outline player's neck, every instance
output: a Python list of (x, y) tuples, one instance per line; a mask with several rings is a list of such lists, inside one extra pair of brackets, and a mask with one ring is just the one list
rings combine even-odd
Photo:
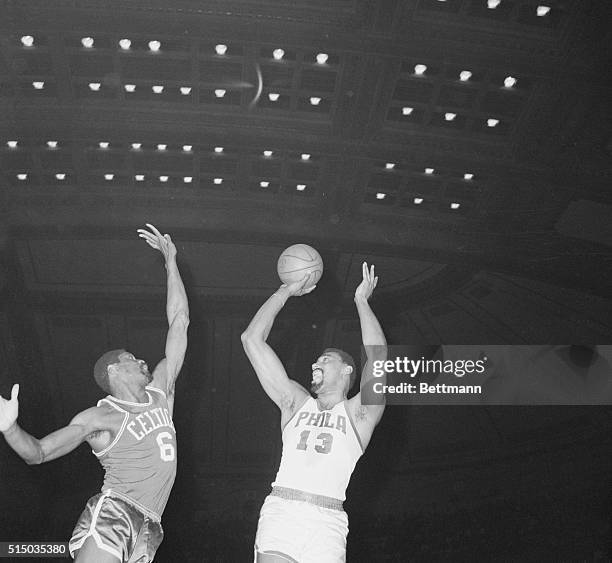
[(112, 395), (118, 399), (125, 401), (137, 403), (147, 403), (149, 399), (146, 391), (144, 387), (134, 387), (124, 384), (119, 384), (112, 389)]
[(338, 392), (324, 392), (321, 394), (317, 395), (316, 401), (320, 410), (328, 410), (332, 409), (335, 405), (343, 401), (345, 398), (342, 393)]

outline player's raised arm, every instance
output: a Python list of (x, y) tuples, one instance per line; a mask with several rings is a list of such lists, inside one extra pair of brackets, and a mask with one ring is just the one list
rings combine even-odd
[(169, 234), (162, 235), (152, 224), (146, 224), (150, 230), (138, 229), (139, 236), (145, 240), (151, 247), (160, 251), (164, 257), (167, 274), (167, 301), (166, 308), (169, 328), (166, 341), (165, 352), (165, 357), (156, 368), (153, 374), (153, 385), (158, 386), (169, 395), (173, 395), (175, 382), (183, 363), (187, 345), (187, 331), (189, 323), (189, 315), (188, 302), (185, 290), (178, 268), (176, 260), (177, 250)]
[[(369, 304), (369, 300), (378, 282), (378, 278), (375, 274), (374, 266), (369, 267), (365, 261), (362, 266), (362, 272), (363, 278), (356, 290), (354, 299), (357, 309), (360, 321), (362, 340), (367, 356), (367, 361), (361, 376), (360, 389), (364, 389), (373, 376), (373, 361), (384, 361), (387, 356), (386, 339), (380, 324)], [(350, 401), (355, 407), (356, 423), (364, 423), (372, 428), (378, 423), (383, 413), (385, 405), (361, 405), (361, 391)]]
[(311, 276), (309, 275), (297, 282), (281, 286), (259, 309), (241, 336), (244, 349), (250, 361), (265, 392), (281, 410), (292, 410), (300, 400), (308, 394), (299, 384), (289, 379), (283, 365), (275, 352), (266, 341), (276, 317), (285, 304), (288, 298), (292, 296), (301, 296), (313, 290), (315, 286), (309, 284)]
[(41, 439), (36, 438), (26, 432), (17, 424), (18, 410), (18, 399), (19, 385), (15, 384), (12, 389), (11, 399), (7, 400), (0, 396), (0, 430), (10, 447), (29, 465), (38, 464), (58, 458), (72, 451), (94, 433), (105, 429), (97, 406), (82, 412), (73, 418), (69, 425), (50, 434)]

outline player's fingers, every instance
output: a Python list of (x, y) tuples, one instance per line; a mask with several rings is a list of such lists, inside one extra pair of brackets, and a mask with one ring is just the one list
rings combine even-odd
[(310, 273), (306, 275), (305, 276), (301, 281), (301, 286), (299, 287), (303, 288), (307, 287), (310, 280), (312, 276), (312, 273)]
[(147, 243), (150, 245), (158, 247), (158, 240), (153, 237), (146, 237), (142, 236), (141, 238)]
[(377, 284), (378, 280), (378, 279), (377, 275), (374, 279), (373, 287), (375, 288)]
[(14, 384), (11, 391), (11, 400), (16, 400), (18, 396), (19, 390), (19, 384)]
[(156, 238), (155, 235), (147, 231), (142, 231), (137, 235), (141, 238), (146, 239), (154, 239)]
[(371, 265), (370, 270), (370, 278), (373, 280), (375, 276), (375, 269), (374, 265)]
[(368, 270), (367, 263), (364, 261), (362, 265), (362, 273), (363, 279), (368, 279)]
[(163, 238), (162, 234), (160, 232), (154, 225), (148, 223), (146, 224), (155, 234), (155, 235), (161, 238)]
[(151, 239), (146, 237), (142, 237), (145, 241), (148, 244), (154, 248), (159, 249), (159, 246), (156, 240), (155, 239)]

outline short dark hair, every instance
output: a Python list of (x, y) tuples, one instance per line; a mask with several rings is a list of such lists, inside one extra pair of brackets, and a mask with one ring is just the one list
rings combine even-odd
[(347, 393), (350, 391), (354, 384), (357, 376), (357, 372), (355, 362), (352, 356), (348, 353), (340, 349), (334, 348), (327, 348), (323, 351), (323, 355), (331, 352), (335, 353), (339, 355), (342, 362), (352, 368), (352, 370), (349, 376), (349, 385), (346, 391)]
[(110, 384), (109, 379), (108, 368), (110, 365), (120, 362), (119, 355), (127, 351), (124, 349), (116, 349), (104, 353), (96, 362), (94, 366), (94, 377), (99, 387), (107, 393), (111, 394)]

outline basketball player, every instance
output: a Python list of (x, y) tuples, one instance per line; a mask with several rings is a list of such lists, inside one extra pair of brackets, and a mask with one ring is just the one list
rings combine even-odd
[(169, 326), (164, 357), (151, 375), (145, 362), (123, 349), (109, 351), (100, 357), (94, 367), (94, 379), (108, 395), (95, 406), (76, 415), (68, 425), (41, 439), (36, 439), (17, 425), (19, 385), (13, 385), (10, 401), (0, 397), (0, 429), (9, 445), (29, 464), (38, 464), (52, 460), (69, 453), (86, 440), (106, 471), (102, 491), (89, 500), (75, 527), (69, 546), (71, 554), (78, 563), (151, 562), (163, 536), (160, 518), (172, 488), (176, 472), (176, 438), (172, 417), (175, 383), (183, 362), (187, 344), (188, 304), (183, 284), (176, 264), (176, 248), (168, 234), (162, 235), (153, 225), (147, 224), (150, 230), (138, 229), (139, 236), (164, 255), (167, 274), (167, 314)]
[[(261, 510), (255, 542), (255, 562), (260, 563), (294, 562), (305, 563), (333, 563), (345, 561), (348, 520), (343, 508), (346, 488), (356, 463), (369, 443), (373, 432), (383, 413), (384, 405), (368, 406), (361, 404), (361, 391), (347, 401), (347, 395), (356, 377), (355, 364), (351, 356), (342, 350), (331, 348), (325, 349), (312, 366), (312, 389), (315, 399), (298, 383), (290, 379), (276, 354), (266, 341), (276, 316), (291, 296), (300, 296), (312, 291), (309, 276), (300, 281), (280, 287), (261, 307), (242, 336), (243, 346), (264, 390), (280, 409), (283, 447), (281, 463), (271, 493), (266, 499)], [(376, 359), (386, 359), (386, 340), (380, 325), (368, 303), (378, 279), (364, 261), (362, 268), (363, 280), (357, 288), (354, 299), (361, 324), (362, 341), (368, 352), (368, 362), (361, 379), (361, 390), (370, 378), (368, 366)]]

